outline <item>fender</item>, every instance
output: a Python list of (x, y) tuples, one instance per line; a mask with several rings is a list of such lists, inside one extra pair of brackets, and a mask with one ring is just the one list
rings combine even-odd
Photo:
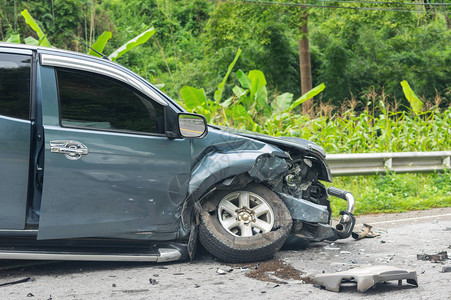
[(332, 182), (332, 175), (325, 159), (326, 157), (326, 152), (322, 147), (315, 143), (301, 138), (293, 137), (275, 137), (263, 134), (248, 131), (229, 128), (220, 126), (219, 128), (224, 131), (243, 137), (245, 137), (272, 145), (280, 149), (289, 153), (293, 157), (300, 155), (314, 158), (313, 161), (318, 171), (318, 179), (329, 182)]

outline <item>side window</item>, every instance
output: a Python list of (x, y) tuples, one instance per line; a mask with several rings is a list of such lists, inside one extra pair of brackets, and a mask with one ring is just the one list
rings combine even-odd
[(31, 56), (12, 54), (0, 53), (0, 115), (29, 120), (30, 100), (30, 85), (31, 63)]
[(59, 90), (60, 111), (61, 125), (69, 127), (79, 127), (111, 130), (164, 134), (164, 111), (162, 106), (154, 101), (146, 97), (139, 92), (124, 84), (108, 77), (88, 72), (68, 70), (66, 69), (57, 69), (57, 74)]

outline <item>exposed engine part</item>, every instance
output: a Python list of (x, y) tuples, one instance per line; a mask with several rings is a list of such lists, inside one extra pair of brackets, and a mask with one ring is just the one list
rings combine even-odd
[(289, 168), (287, 173), (284, 178), (284, 182), (285, 184), (282, 189), (283, 192), (299, 198), (303, 198), (303, 192), (309, 188), (313, 181), (317, 181), (318, 175), (316, 169), (312, 168), (313, 164), (311, 160), (306, 158), (300, 158), (289, 162)]

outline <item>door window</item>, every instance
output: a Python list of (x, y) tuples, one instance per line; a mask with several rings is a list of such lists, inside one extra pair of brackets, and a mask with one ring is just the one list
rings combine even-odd
[(108, 77), (88, 72), (68, 70), (66, 69), (57, 69), (57, 75), (59, 90), (60, 111), (61, 125), (68, 127), (77, 127), (130, 132), (134, 132), (156, 134), (164, 134), (164, 111), (162, 106), (129, 86)]
[(31, 62), (31, 56), (0, 53), (0, 115), (29, 120), (30, 98), (30, 84)]

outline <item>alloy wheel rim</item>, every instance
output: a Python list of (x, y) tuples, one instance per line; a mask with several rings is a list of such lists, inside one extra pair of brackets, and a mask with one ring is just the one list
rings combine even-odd
[(218, 218), (220, 223), (224, 229), (234, 236), (241, 237), (250, 237), (258, 234), (270, 232), (274, 224), (274, 213), (267, 201), (257, 194), (247, 191), (238, 191), (229, 194), (222, 198), (218, 205)]

